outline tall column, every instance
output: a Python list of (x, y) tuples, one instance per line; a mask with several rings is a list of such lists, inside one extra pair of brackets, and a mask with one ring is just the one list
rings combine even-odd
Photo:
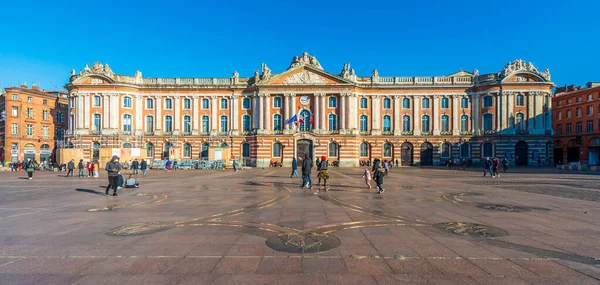
[(162, 115), (162, 96), (158, 95), (159, 96), (155, 96), (155, 119), (154, 117), (155, 127), (156, 131), (160, 131), (162, 128), (162, 124), (163, 120)]
[(541, 96), (548, 96), (547, 109), (545, 112), (544, 116), (545, 118), (544, 122), (545, 126), (544, 127), (545, 131), (551, 131), (552, 129), (552, 108), (551, 110), (552, 102), (552, 97), (550, 93), (545, 93)]
[(261, 132), (264, 131), (265, 127), (264, 126), (264, 114), (265, 110), (264, 99), (264, 94), (259, 94), (258, 97), (258, 110), (256, 110), (258, 114), (257, 115), (258, 120), (259, 124), (259, 129)]
[(514, 121), (514, 117), (515, 115), (513, 109), (514, 111), (514, 92), (510, 91), (511, 92), (507, 92), (506, 105), (506, 117), (505, 115), (506, 121), (506, 125), (507, 129), (506, 134), (515, 134)]
[(218, 97), (216, 95), (212, 95), (214, 96), (211, 96), (211, 116), (210, 120), (211, 128), (211, 132), (216, 132), (220, 129), (218, 127), (219, 119), (217, 116), (218, 101)]
[(460, 135), (459, 116), (459, 96), (457, 95), (452, 95), (452, 112), (453, 110), (452, 119), (453, 117), (452, 126), (452, 133), (455, 137), (456, 136)]
[(119, 126), (120, 106), (120, 95), (117, 93), (113, 93), (110, 99), (110, 112), (109, 110), (110, 118), (110, 128), (116, 130), (120, 130)]
[(76, 124), (75, 129), (81, 129), (84, 127), (83, 120), (83, 114), (84, 116), (85, 112), (83, 109), (84, 104), (83, 101), (83, 93), (78, 93), (75, 99), (76, 105), (75, 111), (76, 110), (75, 114), (76, 120)]
[(495, 122), (495, 127), (496, 131), (499, 135), (502, 129), (503, 120), (504, 122), (502, 115), (504, 107), (502, 104), (502, 97), (503, 97), (501, 92), (497, 92), (499, 93), (494, 96), (496, 110), (494, 118)]
[(350, 100), (349, 113), (350, 129), (352, 130), (352, 134), (357, 135), (358, 133), (358, 128), (357, 124), (358, 116), (357, 110), (358, 112), (358, 96), (355, 94), (350, 94), (349, 96)]
[(182, 120), (180, 112), (181, 106), (180, 107), (181, 98), (179, 95), (175, 95), (173, 99), (174, 101), (174, 116), (173, 118), (174, 132), (178, 133), (182, 129), (180, 125), (181, 125)]
[[(535, 128), (538, 129), (538, 134), (543, 134), (544, 127), (543, 122), (544, 116), (543, 109), (544, 93), (538, 91), (537, 93), (536, 91), (535, 102), (535, 111), (536, 119)], [(584, 113), (587, 110), (583, 110)]]
[(285, 127), (284, 128), (284, 132), (289, 132), (290, 126), (287, 122), (290, 118), (290, 102), (291, 102), (290, 98), (290, 94), (286, 94), (288, 93), (284, 94), (284, 110), (283, 123)]
[(324, 93), (318, 94), (321, 101), (320, 106), (321, 109), (318, 114), (321, 116), (321, 131), (324, 132), (327, 130), (328, 130), (328, 124), (326, 110), (327, 110), (326, 99), (326, 94)]
[(83, 127), (88, 133), (90, 129), (91, 115), (91, 97), (89, 93), (85, 93), (83, 99), (84, 104), (83, 123)]
[(420, 113), (420, 97), (422, 96), (415, 95), (417, 96), (413, 96), (413, 118), (412, 116), (414, 126), (413, 131), (413, 135), (417, 136), (422, 134), (421, 133), (420, 122), (421, 119), (419, 115)]
[(432, 118), (433, 122), (433, 135), (440, 135), (440, 121), (441, 119), (439, 109), (440, 109), (439, 105), (440, 101), (440, 96), (438, 95), (434, 95), (433, 102), (433, 114)]
[(110, 102), (110, 98), (109, 94), (105, 93), (102, 95), (103, 103), (102, 101), (102, 106), (103, 114), (101, 120), (102, 118), (102, 129), (109, 129), (110, 127), (109, 123), (110, 121), (109, 116)]
[(199, 133), (199, 101), (200, 101), (197, 94), (195, 94), (194, 96), (193, 94), (192, 107), (192, 113), (193, 111), (192, 118), (192, 125), (193, 123), (192, 130), (192, 134), (194, 135), (198, 135)]
[(344, 94), (340, 94), (340, 98), (339, 96), (341, 102), (340, 107), (340, 124), (339, 128), (341, 132), (339, 133), (345, 133), (346, 125), (346, 100), (347, 96)]
[(143, 121), (142, 116), (143, 118), (142, 103), (142, 95), (138, 94), (136, 95), (135, 96), (136, 100), (135, 107), (136, 112), (135, 115), (135, 130), (137, 135), (141, 135), (143, 128)]
[(261, 129), (260, 118), (260, 99), (259, 95), (255, 93), (252, 97), (252, 117), (253, 127), (256, 131)]
[(401, 135), (402, 129), (401, 130), (400, 119), (400, 96), (395, 94), (394, 99), (394, 124), (393, 128), (394, 132), (394, 135), (397, 136)]
[(481, 133), (480, 118), (480, 113), (481, 107), (480, 102), (480, 98), (478, 94), (472, 94), (472, 115), (471, 113), (472, 118), (473, 126), (472, 130), (474, 135), (480, 135)]
[(372, 115), (371, 113), (372, 121), (372, 129), (371, 134), (374, 135), (381, 135), (381, 128), (380, 124), (381, 118), (380, 96), (378, 95), (373, 95), (372, 98)]
[(314, 118), (314, 131), (318, 133), (321, 129), (320, 107), (321, 105), (320, 98), (320, 94), (314, 94), (314, 106), (313, 110)]
[(527, 115), (528, 121), (527, 126), (528, 124), (528, 130), (530, 133), (535, 126), (535, 119), (534, 100), (534, 96), (532, 92), (528, 92), (527, 97), (526, 95), (528, 105), (527, 110)]
[(299, 113), (296, 106), (296, 94), (292, 94), (294, 93), (290, 94), (291, 107), (290, 111), (291, 115), (292, 116)]
[(265, 94), (264, 99), (264, 110), (262, 109), (260, 109), (264, 111), (264, 129), (268, 132), (270, 133), (271, 131), (271, 123), (272, 119), (270, 109), (271, 104), (270, 103), (272, 96), (271, 98), (270, 94)]
[(237, 132), (236, 133), (240, 131), (239, 124), (240, 120), (239, 111), (240, 107), (239, 104), (239, 95), (233, 95), (232, 110), (232, 116), (231, 120), (233, 125), (232, 126), (233, 131)]

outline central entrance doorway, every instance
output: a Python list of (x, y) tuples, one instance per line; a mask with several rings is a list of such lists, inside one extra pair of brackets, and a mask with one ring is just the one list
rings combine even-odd
[(411, 143), (406, 142), (402, 144), (401, 149), (401, 165), (404, 166), (411, 166), (413, 163), (413, 147)]
[(421, 149), (420, 164), (422, 166), (433, 166), (433, 146), (430, 142), (426, 142), (421, 145)]
[(301, 139), (296, 142), (296, 157), (300, 165), (300, 161), (304, 160), (305, 155), (308, 155), (311, 159), (312, 161), (313, 157), (313, 142), (310, 140), (305, 139)]
[(528, 144), (524, 141), (519, 141), (515, 146), (515, 152), (516, 158), (518, 157), (514, 163), (518, 166), (527, 166), (528, 164)]

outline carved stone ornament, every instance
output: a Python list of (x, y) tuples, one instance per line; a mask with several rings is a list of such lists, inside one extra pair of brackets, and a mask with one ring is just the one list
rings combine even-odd
[(318, 69), (323, 70), (322, 66), (320, 64), (316, 58), (317, 57), (311, 56), (306, 52), (304, 52), (301, 57), (295, 56), (294, 55), (292, 62), (289, 67), (288, 70), (294, 68), (299, 67), (297, 66), (309, 65), (313, 67)]
[[(114, 74), (107, 63), (103, 66), (100, 62), (95, 62), (90, 69), (87, 63), (84, 69), (81, 73), (82, 75), (95, 74), (106, 75), (104, 76), (112, 77)], [(74, 69), (71, 74), (74, 75)]]
[(284, 80), (283, 84), (326, 84), (326, 81), (322, 78), (316, 74), (310, 72), (306, 70), (304, 70), (300, 72), (292, 75), (288, 78)]
[(531, 62), (526, 63), (523, 59), (519, 59), (512, 62), (507, 63), (504, 67), (502, 73), (501, 71), (500, 76), (505, 77), (513, 73), (520, 71), (526, 71), (537, 74), (541, 76), (547, 80), (550, 80), (550, 74), (548, 69), (544, 70), (544, 72), (540, 72)]

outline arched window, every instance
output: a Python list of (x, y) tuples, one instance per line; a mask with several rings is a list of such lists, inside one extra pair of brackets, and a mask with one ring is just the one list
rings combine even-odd
[(333, 131), (337, 130), (337, 118), (335, 114), (329, 114), (328, 119), (328, 129), (329, 131)]
[(301, 121), (303, 122), (299, 123), (299, 127), (300, 131), (306, 132), (311, 131), (311, 127), (310, 122), (311, 114), (308, 110), (304, 109), (301, 111), (300, 112), (300, 116), (299, 120), (303, 120)]
[(124, 114), (123, 117), (123, 131), (131, 131), (132, 129), (132, 116), (128, 114)]
[(360, 132), (367, 132), (368, 130), (368, 116), (364, 115), (361, 115), (360, 118)]
[(430, 119), (429, 115), (423, 115), (421, 125), (423, 133), (424, 132), (429, 132), (430, 130)]
[(151, 98), (147, 98), (146, 101), (146, 109), (154, 109), (154, 100)]
[(383, 149), (383, 157), (386, 158), (391, 158), (392, 156), (393, 149), (393, 145), (390, 143), (388, 142), (384, 144)]
[(228, 130), (228, 117), (224, 115), (223, 114), (220, 118), (220, 131), (223, 132), (227, 132)]
[(145, 128), (146, 126), (146, 132), (150, 132), (150, 133), (154, 131), (154, 118), (151, 116), (146, 116), (146, 123)]
[(449, 130), (449, 116), (447, 115), (442, 115), (441, 118), (441, 132), (448, 132)]
[(173, 131), (173, 127), (172, 116), (168, 115), (166, 116), (165, 117), (165, 131), (167, 132), (171, 132)]
[(207, 159), (208, 157), (208, 151), (209, 147), (208, 143), (202, 143), (201, 146), (200, 158)]
[(383, 108), (386, 109), (391, 109), (391, 99), (389, 98), (383, 98)]
[(242, 109), (247, 110), (249, 110), (251, 107), (251, 102), (250, 98), (246, 98), (248, 97), (242, 99)]
[(132, 106), (132, 98), (127, 96), (123, 97), (123, 107), (126, 108), (131, 108)]
[(279, 114), (275, 114), (273, 117), (273, 130), (277, 131), (281, 131), (282, 129), (282, 116)]
[(518, 131), (520, 131), (524, 129), (524, 114), (522, 113), (517, 113), (515, 117), (515, 129)]
[(364, 142), (363, 141), (360, 145), (360, 157), (368, 157), (369, 155), (369, 147), (368, 143)]
[(272, 153), (272, 157), (279, 158), (282, 156), (282, 147), (281, 143), (277, 142), (273, 144)]
[(411, 103), (409, 98), (403, 98), (402, 103), (403, 109), (410, 109), (410, 103)]
[(518, 94), (516, 97), (516, 106), (523, 106), (525, 105), (524, 100), (524, 96), (522, 94)]
[(183, 103), (183, 109), (189, 110), (190, 108), (191, 110), (191, 99), (187, 98), (184, 98)]
[(183, 157), (190, 158), (192, 157), (192, 146), (188, 143), (184, 143), (183, 148)]
[(98, 132), (101, 131), (101, 124), (102, 120), (101, 119), (101, 115), (99, 114), (94, 114), (94, 123), (93, 130)]
[(429, 102), (430, 102), (429, 98), (422, 98), (422, 103), (421, 101), (422, 105), (421, 108), (425, 108), (426, 109), (430, 108)]
[(210, 132), (210, 120), (209, 116), (202, 116), (202, 132), (206, 133)]
[(449, 99), (444, 97), (445, 98), (441, 98), (441, 108), (444, 109), (448, 109), (449, 107)]
[(462, 109), (466, 109), (469, 108), (469, 99), (467, 97), (463, 97), (462, 99), (461, 97), (461, 107)]
[(360, 108), (363, 109), (367, 109), (368, 107), (368, 99), (366, 98), (361, 98), (360, 101)]
[(282, 106), (282, 98), (277, 96), (273, 98), (273, 108), (281, 108)]
[(493, 122), (493, 115), (488, 113), (489, 114), (484, 114), (483, 118), (484, 124), (484, 131), (490, 131), (494, 129)]
[(408, 132), (411, 131), (411, 119), (409, 115), (404, 115), (403, 118), (403, 130), (404, 132)]
[(462, 143), (460, 147), (460, 157), (463, 158), (469, 158), (470, 156), (470, 144), (468, 143)]
[(146, 151), (146, 157), (149, 158), (153, 158), (154, 156), (154, 148), (153, 144), (149, 143), (146, 143), (145, 147)]
[(485, 108), (492, 107), (493, 105), (493, 97), (491, 96), (484, 96), (483, 99), (483, 107)]
[(242, 131), (247, 132), (249, 132), (251, 129), (251, 117), (248, 115), (243, 115), (242, 118)]
[(92, 156), (93, 160), (98, 160), (100, 157), (99, 153), (100, 153), (101, 144), (98, 142), (94, 142), (92, 146)]
[(101, 105), (101, 97), (97, 95), (95, 95), (94, 98), (94, 107), (100, 107)]
[(463, 132), (465, 132), (469, 130), (469, 119), (468, 115), (463, 114), (462, 116), (461, 114), (461, 127), (460, 131)]
[(183, 118), (183, 129), (184, 133), (191, 133), (191, 127), (192, 129), (191, 122), (191, 117), (187, 115), (186, 114)]
[(391, 116), (387, 115), (384, 115), (383, 118), (383, 131), (386, 132), (391, 132)]
[(246, 143), (243, 143), (242, 146), (242, 157), (245, 158), (249, 158), (250, 156), (250, 144)]
[(338, 144), (335, 142), (330, 142), (328, 145), (328, 156), (333, 158), (337, 158), (338, 156)]
[(451, 156), (451, 144), (447, 142), (442, 144), (442, 148), (441, 157), (444, 158), (450, 158)]
[(220, 108), (223, 109), (228, 109), (228, 100), (224, 98), (221, 98), (220, 101)]
[(331, 95), (328, 99), (328, 107), (331, 108), (336, 108), (337, 106), (337, 98), (332, 96)]
[(172, 99), (168, 98), (167, 98), (165, 100), (165, 109), (171, 109), (173, 108), (172, 103)]
[(124, 142), (122, 146), (124, 148), (132, 148), (132, 144), (129, 142)]
[(494, 147), (492, 143), (488, 142), (482, 144), (482, 157), (490, 157), (490, 158), (494, 157)]
[(209, 109), (210, 107), (210, 103), (209, 99), (205, 98), (203, 99), (202, 100), (202, 109)]

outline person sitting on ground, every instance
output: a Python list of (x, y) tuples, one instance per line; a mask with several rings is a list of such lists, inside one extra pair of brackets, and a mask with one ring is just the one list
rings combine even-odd
[(139, 183), (136, 182), (136, 179), (135, 179), (133, 174), (130, 174), (125, 182), (125, 188), (139, 188)]

